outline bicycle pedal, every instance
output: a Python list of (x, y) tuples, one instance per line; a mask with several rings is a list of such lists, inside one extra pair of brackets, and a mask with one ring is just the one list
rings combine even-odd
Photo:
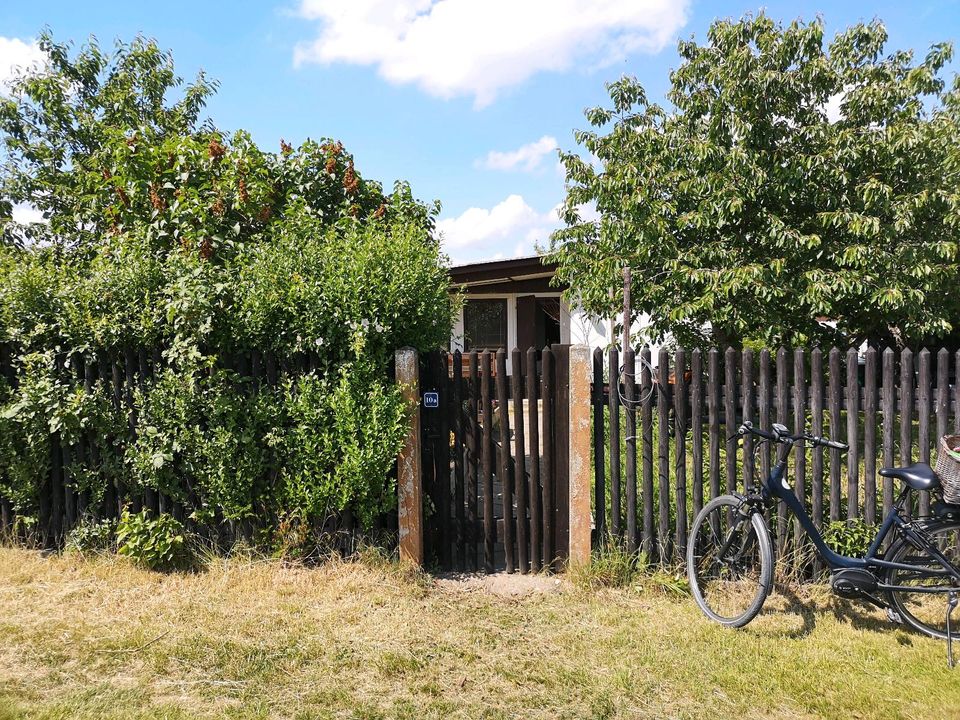
[(887, 618), (889, 622), (902, 625), (903, 624), (903, 620), (899, 613), (895, 610), (891, 608), (887, 608), (886, 611)]

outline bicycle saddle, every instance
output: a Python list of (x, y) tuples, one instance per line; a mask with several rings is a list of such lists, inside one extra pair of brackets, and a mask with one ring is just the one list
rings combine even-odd
[(920, 491), (934, 490), (940, 486), (940, 480), (931, 467), (925, 463), (915, 463), (907, 467), (885, 468), (879, 471), (880, 476), (900, 479), (913, 489)]

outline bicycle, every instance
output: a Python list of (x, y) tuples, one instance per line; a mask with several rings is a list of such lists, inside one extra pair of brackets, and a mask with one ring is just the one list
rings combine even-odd
[(931, 517), (905, 518), (904, 505), (910, 490), (935, 492), (941, 484), (931, 466), (922, 463), (880, 470), (880, 476), (902, 480), (903, 487), (864, 556), (849, 557), (832, 551), (786, 479), (787, 460), (794, 445), (847, 450), (846, 444), (808, 434), (791, 435), (786, 427), (775, 423), (769, 432), (744, 421), (737, 435), (751, 435), (780, 446), (775, 465), (766, 479), (740, 493), (719, 496), (704, 506), (692, 524), (687, 550), (687, 572), (693, 598), (709, 618), (730, 628), (743, 627), (758, 615), (773, 586), (774, 552), (765, 512), (771, 511), (780, 499), (796, 517), (830, 572), (831, 589), (842, 598), (864, 600), (886, 611), (888, 619), (935, 638), (947, 640), (948, 666), (954, 667), (952, 643), (956, 631), (950, 618), (960, 599), (960, 505), (951, 505), (939, 500), (933, 503)]

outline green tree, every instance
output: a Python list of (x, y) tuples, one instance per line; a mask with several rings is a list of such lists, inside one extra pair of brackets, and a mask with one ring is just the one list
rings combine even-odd
[[(671, 335), (683, 343), (857, 343), (865, 339), (901, 344), (942, 338), (960, 329), (958, 238), (960, 222), (960, 82), (947, 89), (942, 73), (953, 54), (950, 44), (936, 44), (919, 63), (909, 51), (887, 52), (887, 33), (880, 21), (853, 26), (825, 42), (822, 20), (781, 25), (763, 14), (738, 21), (717, 21), (710, 27), (706, 43), (680, 42), (681, 66), (671, 73), (667, 108), (650, 101), (638, 81), (626, 77), (607, 86), (613, 106), (586, 111), (592, 129), (575, 135), (590, 156), (562, 153), (569, 187), (562, 213), (566, 226), (551, 239), (561, 278), (588, 311), (609, 316), (619, 308), (611, 289), (620, 286), (623, 265), (632, 267), (635, 312), (650, 314), (652, 336)], [(579, 209), (595, 203), (600, 219), (585, 222)]]

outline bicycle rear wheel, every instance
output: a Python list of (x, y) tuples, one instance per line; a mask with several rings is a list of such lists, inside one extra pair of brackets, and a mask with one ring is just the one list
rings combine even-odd
[(742, 627), (751, 621), (759, 612), (772, 587), (773, 579), (773, 551), (768, 528), (761, 514), (744, 505), (742, 499), (729, 495), (718, 497), (707, 504), (698, 515), (692, 525), (687, 548), (687, 572), (692, 594), (699, 607), (708, 617), (728, 627)]
[[(916, 587), (916, 591), (888, 591), (888, 596), (904, 622), (919, 632), (941, 639), (946, 639), (946, 606), (949, 589), (955, 589), (960, 595), (960, 584), (948, 576), (934, 573), (943, 569), (940, 563), (923, 550), (914, 547), (909, 541), (901, 537), (886, 556), (889, 561), (917, 567), (914, 571), (895, 569), (889, 570), (886, 578), (889, 585)], [(960, 567), (960, 522), (953, 521), (931, 525), (924, 530), (929, 540), (955, 567)], [(960, 636), (960, 613), (954, 612), (952, 620), (952, 633)]]

